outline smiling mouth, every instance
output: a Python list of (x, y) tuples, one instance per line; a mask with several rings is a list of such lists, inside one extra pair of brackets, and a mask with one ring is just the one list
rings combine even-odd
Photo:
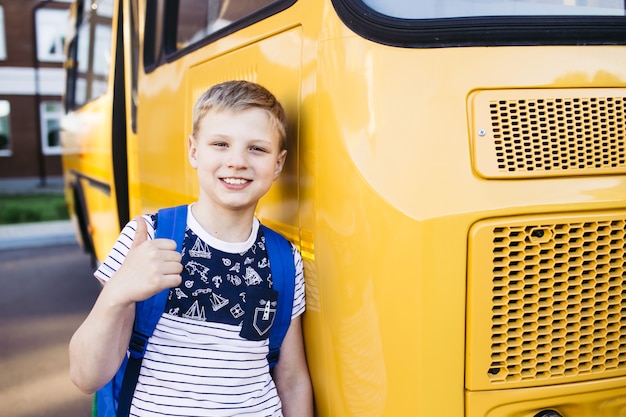
[(224, 178), (223, 181), (230, 185), (242, 185), (248, 183), (249, 181), (245, 179), (239, 178)]

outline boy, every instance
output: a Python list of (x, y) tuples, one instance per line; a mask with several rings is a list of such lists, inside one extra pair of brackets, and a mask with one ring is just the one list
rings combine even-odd
[(105, 285), (92, 310), (70, 341), (70, 375), (76, 386), (86, 393), (95, 392), (114, 376), (126, 353), (133, 325), (136, 302), (146, 299), (166, 288), (171, 288), (166, 308), (149, 342), (132, 402), (131, 416), (258, 416), (313, 417), (312, 392), (304, 351), (300, 316), (305, 308), (301, 254), (292, 246), (296, 273), (291, 325), (282, 344), (280, 358), (271, 375), (267, 364), (268, 340), (253, 332), (245, 317), (246, 309), (264, 300), (272, 284), (261, 228), (254, 214), (258, 202), (281, 172), (285, 161), (286, 117), (283, 108), (271, 93), (259, 85), (243, 81), (231, 81), (214, 86), (201, 96), (194, 108), (192, 133), (188, 140), (188, 160), (199, 176), (199, 199), (188, 207), (187, 226), (182, 255), (175, 251), (175, 242), (168, 239), (153, 239), (155, 216), (139, 216), (125, 227), (109, 256), (95, 274)]

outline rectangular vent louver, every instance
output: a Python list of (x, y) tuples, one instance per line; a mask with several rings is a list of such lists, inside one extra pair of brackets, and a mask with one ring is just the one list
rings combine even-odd
[(487, 177), (528, 177), (602, 174), (626, 172), (626, 91), (602, 90), (515, 90), (478, 92), (474, 95), (473, 110), (475, 116), (473, 138), (476, 167), (479, 172)]
[(475, 360), (470, 373), (481, 386), (494, 388), (493, 384), (522, 386), (560, 383), (626, 374), (626, 287), (624, 279), (626, 272), (626, 214), (616, 217), (543, 220), (539, 222), (516, 221), (509, 224), (495, 222), (479, 229), (472, 241), (474, 270), (470, 269), (470, 314), (470, 334), (482, 336), (470, 339), (470, 353)]

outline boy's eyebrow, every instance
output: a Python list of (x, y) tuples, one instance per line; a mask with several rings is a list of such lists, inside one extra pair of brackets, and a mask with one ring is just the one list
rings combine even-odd
[(249, 140), (251, 141), (249, 142), (256, 142), (267, 143), (271, 144), (273, 141), (271, 139), (259, 138), (253, 138)]
[(231, 136), (226, 134), (218, 133), (208, 133), (210, 134), (202, 135), (205, 139), (210, 140), (222, 140), (231, 139)]

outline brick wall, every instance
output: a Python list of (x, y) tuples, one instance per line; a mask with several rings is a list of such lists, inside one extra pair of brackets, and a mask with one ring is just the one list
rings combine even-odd
[[(69, 3), (57, 1), (44, 2), (29, 0), (0, 0), (0, 5), (3, 9), (6, 52), (6, 59), (0, 61), (0, 99), (9, 101), (11, 112), (9, 118), (11, 138), (10, 155), (0, 155), (0, 179), (25, 177), (58, 176), (62, 173), (60, 155), (42, 155), (39, 136), (39, 120), (38, 116), (39, 102), (49, 100), (60, 101), (63, 87), (63, 71), (61, 62), (52, 62), (36, 61), (34, 51), (33, 26), (35, 5), (42, 3), (39, 9), (69, 9)], [(36, 68), (40, 69), (39, 84), (34, 81)], [(53, 77), (41, 77), (41, 69), (48, 74), (53, 74)]]

